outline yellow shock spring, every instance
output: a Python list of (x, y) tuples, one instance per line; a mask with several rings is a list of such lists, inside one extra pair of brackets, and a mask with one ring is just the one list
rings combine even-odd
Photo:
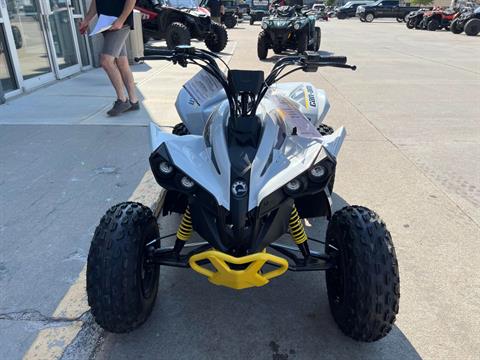
[(294, 204), (290, 217), (289, 224), (289, 230), (292, 237), (294, 241), (297, 245), (299, 245), (305, 242), (308, 238), (304, 229), (304, 227), (297, 210)]
[(191, 215), (190, 212), (189, 207), (187, 207), (183, 216), (179, 227), (177, 231), (176, 235), (179, 240), (185, 241), (189, 240), (191, 236), (193, 231)]

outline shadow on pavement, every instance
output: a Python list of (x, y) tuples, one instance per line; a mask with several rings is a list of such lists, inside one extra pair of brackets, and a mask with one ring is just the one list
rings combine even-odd
[[(343, 335), (334, 322), (330, 314), (323, 273), (318, 272), (288, 273), (263, 287), (238, 291), (210, 284), (204, 277), (190, 270), (162, 267), (161, 272), (160, 287), (156, 305), (149, 320), (134, 332), (122, 335), (107, 334), (100, 359), (128, 359), (136, 357), (144, 358), (191, 359), (346, 359), (420, 359), (419, 355), (399, 328), (395, 327), (387, 337), (375, 343), (362, 343), (354, 341)], [(308, 231), (313, 237), (313, 233), (322, 234), (319, 240), (324, 238), (326, 220), (312, 221), (312, 226)], [(334, 193), (333, 205), (336, 210), (348, 204)], [(165, 235), (175, 229), (175, 223), (161, 229)]]

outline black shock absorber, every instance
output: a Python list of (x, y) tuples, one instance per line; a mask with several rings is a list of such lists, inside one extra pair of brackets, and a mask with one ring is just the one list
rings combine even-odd
[(308, 246), (307, 237), (303, 224), (299, 216), (297, 209), (294, 204), (290, 217), (289, 224), (289, 230), (292, 237), (295, 243), (296, 243), (305, 259), (310, 256), (310, 251)]

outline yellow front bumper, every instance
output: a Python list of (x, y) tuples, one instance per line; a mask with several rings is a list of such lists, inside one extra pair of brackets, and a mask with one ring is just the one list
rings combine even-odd
[[(288, 261), (282, 258), (265, 252), (257, 253), (241, 257), (236, 257), (214, 250), (209, 250), (204, 252), (194, 255), (189, 259), (189, 264), (192, 269), (201, 274), (207, 276), (208, 280), (214, 284), (229, 287), (235, 289), (243, 289), (253, 287), (259, 287), (267, 284), (270, 279), (282, 275), (288, 268)], [(277, 266), (277, 269), (264, 273), (260, 272), (262, 268), (267, 262)], [(212, 271), (198, 264), (199, 261), (208, 260), (217, 271)], [(244, 264), (250, 264), (243, 270), (234, 270), (230, 268), (229, 264), (233, 264), (237, 265)]]

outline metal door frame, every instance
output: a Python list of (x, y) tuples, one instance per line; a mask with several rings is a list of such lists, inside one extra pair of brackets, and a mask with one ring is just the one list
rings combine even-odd
[(66, 0), (67, 9), (71, 32), (74, 44), (75, 56), (77, 60), (77, 64), (72, 65), (64, 69), (60, 69), (59, 65), (57, 61), (56, 53), (51, 26), (48, 18), (55, 13), (50, 8), (49, 0), (39, 0), (41, 11), (41, 17), (45, 31), (48, 40), (47, 43), (50, 59), (54, 69), (55, 73), (57, 79), (62, 79), (72, 75), (81, 71), (81, 61), (79, 48), (76, 34), (76, 30), (74, 27), (74, 19), (72, 14), (71, 0)]
[[(83, 35), (86, 39), (86, 44), (87, 54), (89, 62), (89, 65), (83, 66), (82, 62), (81, 61), (80, 46), (78, 44), (78, 54), (80, 61), (80, 63), (82, 70), (87, 70), (93, 68), (93, 58), (91, 48), (91, 44), (88, 38), (88, 31), (87, 34)], [(75, 19), (82, 19), (85, 17), (85, 13), (86, 9), (83, 7), (87, 5), (86, 4), (84, 0), (80, 0), (78, 1), (80, 8), (80, 14), (75, 14), (73, 11), (73, 6), (71, 10), (73, 21), (73, 25), (75, 28)], [(76, 36), (76, 29), (74, 29), (75, 31), (75, 38)]]

